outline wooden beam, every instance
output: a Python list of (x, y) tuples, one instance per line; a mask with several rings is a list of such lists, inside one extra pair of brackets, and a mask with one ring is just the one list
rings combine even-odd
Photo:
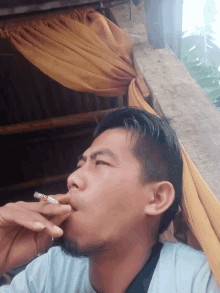
[(66, 1), (68, 0), (60, 1), (53, 1), (52, 6), (47, 0), (43, 5), (42, 3), (36, 4), (30, 5), (32, 4), (21, 5), (21, 2), (25, 2), (20, 0), (21, 1), (14, 1), (17, 5), (7, 4), (5, 8), (1, 8), (0, 15), (3, 19), (1, 22), (0, 26), (9, 20), (11, 22), (17, 22), (36, 19), (39, 17), (57, 17), (61, 14), (63, 15), (71, 13), (75, 9), (83, 6), (87, 8), (91, 7), (95, 9), (100, 6), (99, 2), (108, 2), (108, 0), (82, 0)]
[(63, 181), (67, 180), (67, 179), (71, 173), (64, 173), (66, 174), (57, 175), (45, 178), (41, 178), (34, 180), (21, 183), (5, 186), (4, 186), (0, 188), (0, 192), (11, 191), (20, 190), (40, 186), (43, 184), (48, 184), (56, 182)]
[(93, 127), (89, 127), (85, 129), (78, 131), (70, 132), (58, 135), (54, 135), (46, 137), (45, 136), (41, 136), (39, 135), (38, 137), (26, 140), (16, 141), (14, 141), (10, 144), (13, 146), (23, 145), (30, 144), (41, 144), (46, 142), (57, 141), (63, 141), (63, 140), (75, 137), (79, 137), (87, 135), (91, 136), (94, 132), (95, 128), (95, 126)]
[(77, 125), (87, 123), (93, 122), (97, 119), (98, 120), (100, 120), (104, 115), (109, 113), (116, 109), (116, 108), (112, 109), (104, 110), (99, 111), (83, 113), (53, 118), (42, 120), (35, 121), (9, 125), (0, 127), (0, 133), (1, 135), (5, 135), (19, 133), (36, 131), (48, 129), (52, 129), (61, 127)]
[[(42, 18), (54, 18), (58, 17), (62, 14), (63, 16), (71, 14), (75, 9), (84, 8), (88, 8), (99, 9), (103, 4), (103, 9), (107, 8), (111, 8), (112, 6), (120, 4), (129, 3), (129, 0), (117, 0), (113, 1), (105, 0), (79, 0), (69, 1), (66, 0), (62, 1), (53, 1), (53, 7), (50, 7), (50, 5), (41, 5), (43, 4), (35, 5), (37, 4), (31, 5), (23, 5), (19, 7), (21, 9), (9, 9), (7, 2), (7, 7), (0, 9), (0, 18), (1, 16), (0, 28), (7, 26), (8, 27), (14, 26), (17, 23), (31, 21), (35, 21)], [(17, 8), (19, 6), (17, 2)], [(47, 4), (49, 4), (49, 0)]]

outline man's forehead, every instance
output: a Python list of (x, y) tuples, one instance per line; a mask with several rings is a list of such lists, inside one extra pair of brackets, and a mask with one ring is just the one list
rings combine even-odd
[(118, 158), (118, 155), (112, 151), (112, 150), (108, 148), (105, 148), (93, 149), (90, 148), (86, 150), (82, 156), (79, 157), (84, 158), (91, 157), (93, 159), (98, 156), (101, 155), (109, 156), (110, 157), (115, 160), (119, 159)]
[(117, 128), (115, 129), (109, 129), (101, 133), (93, 142), (91, 146), (92, 147), (96, 147), (96, 146), (109, 148), (112, 149), (120, 147), (127, 147), (130, 145), (131, 139), (131, 131), (130, 131), (126, 129)]
[(121, 157), (124, 153), (128, 151), (130, 153), (131, 144), (130, 134), (131, 133), (124, 129), (111, 129), (105, 131), (98, 136), (93, 142), (91, 146), (85, 151), (83, 155), (87, 157), (91, 156), (93, 154), (97, 155), (102, 154), (107, 155), (115, 159)]

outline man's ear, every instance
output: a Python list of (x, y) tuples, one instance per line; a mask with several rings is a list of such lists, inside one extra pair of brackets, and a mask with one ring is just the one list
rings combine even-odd
[(174, 202), (175, 196), (175, 191), (173, 186), (171, 182), (165, 181), (160, 182), (150, 183), (147, 189), (146, 190), (146, 195), (149, 199), (145, 207), (145, 211), (146, 215), (157, 216), (164, 213), (172, 204)]

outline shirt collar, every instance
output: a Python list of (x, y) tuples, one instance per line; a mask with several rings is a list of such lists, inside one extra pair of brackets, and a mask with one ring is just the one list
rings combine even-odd
[(141, 293), (145, 293), (147, 292), (155, 269), (158, 261), (163, 244), (164, 243), (158, 242), (153, 246), (153, 247), (149, 258), (144, 266), (131, 283), (128, 287), (126, 291), (126, 293), (137, 293), (135, 292)]
[[(125, 291), (127, 293), (146, 293), (148, 290), (150, 283), (151, 280), (159, 258), (162, 247), (163, 247), (163, 243), (159, 242), (157, 242), (152, 248), (152, 250), (150, 256), (145, 264), (141, 270), (136, 276)], [(88, 275), (88, 280), (90, 284), (90, 288), (89, 292), (96, 293), (97, 293), (92, 286), (89, 279), (89, 273)]]

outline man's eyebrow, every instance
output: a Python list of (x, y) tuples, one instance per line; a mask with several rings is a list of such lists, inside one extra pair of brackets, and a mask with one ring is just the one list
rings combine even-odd
[[(110, 157), (114, 159), (115, 160), (117, 160), (117, 157), (111, 150), (107, 149), (102, 149), (104, 150), (100, 150), (92, 153), (90, 157), (91, 159), (95, 159), (98, 155), (105, 155)], [(87, 159), (87, 157), (83, 155), (79, 155), (78, 158), (78, 163), (81, 160), (86, 161)]]

